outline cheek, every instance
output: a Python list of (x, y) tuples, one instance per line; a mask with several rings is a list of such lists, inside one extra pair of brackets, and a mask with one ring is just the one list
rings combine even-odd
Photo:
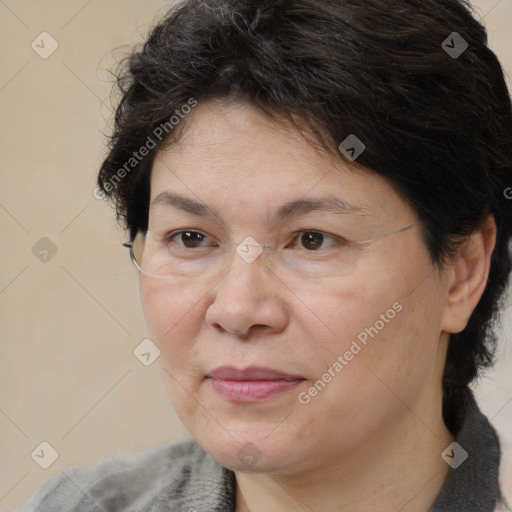
[(193, 288), (177, 284), (167, 285), (156, 282), (150, 278), (142, 277), (140, 283), (140, 292), (142, 308), (150, 336), (152, 340), (164, 354), (168, 352), (179, 352), (186, 348), (190, 350), (193, 346), (192, 342), (201, 323), (201, 301), (201, 294)]
[(309, 361), (317, 361), (306, 394), (302, 396), (301, 409), (310, 419), (307, 431), (323, 431), (334, 437), (339, 436), (340, 424), (345, 435), (355, 441), (372, 432), (376, 433), (384, 425), (392, 424), (398, 416), (408, 411), (404, 404), (413, 405), (425, 389), (435, 388), (431, 385), (434, 377), (439, 334), (433, 326), (439, 308), (429, 295), (430, 287), (427, 286), (421, 295), (412, 294), (392, 303), (393, 293), (375, 292), (363, 296), (339, 294), (331, 297), (331, 307), (323, 310), (334, 333), (319, 346), (317, 337), (309, 347)]
[(197, 349), (196, 342), (202, 318), (200, 295), (187, 287), (183, 286), (166, 286), (156, 282), (150, 278), (141, 278), (140, 285), (140, 294), (142, 307), (150, 337), (160, 350), (160, 356), (157, 361), (158, 365), (170, 402), (183, 422), (187, 424), (196, 410), (196, 402), (190, 400), (190, 393), (195, 393), (202, 378), (200, 370), (189, 363), (197, 359)]
[[(346, 395), (348, 402), (353, 402), (356, 396), (374, 401), (376, 396), (386, 392), (384, 383), (379, 382), (379, 376), (391, 389), (395, 387), (406, 396), (413, 396), (432, 376), (437, 362), (442, 296), (442, 290), (437, 289), (437, 282), (431, 267), (426, 260), (424, 265), (410, 265), (410, 273), (405, 263), (402, 274), (376, 273), (366, 279), (359, 279), (348, 285), (342, 291), (324, 296), (319, 295), (313, 300), (322, 322), (317, 321), (318, 331), (327, 325), (331, 334), (321, 342), (321, 349), (316, 342), (313, 329), (309, 327), (310, 336), (313, 342), (310, 347), (311, 353), (317, 353), (321, 363), (317, 369), (319, 376), (330, 368), (333, 373), (344, 377), (332, 379), (338, 383), (331, 386), (339, 398), (339, 393)], [(334, 366), (339, 357), (343, 357), (341, 363)]]

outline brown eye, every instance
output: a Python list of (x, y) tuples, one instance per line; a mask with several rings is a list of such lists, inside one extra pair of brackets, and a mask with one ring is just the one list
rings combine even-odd
[(191, 249), (204, 247), (203, 242), (209, 238), (200, 232), (189, 230), (183, 230), (169, 235), (166, 239), (168, 244), (174, 243), (180, 247), (188, 249)]
[(189, 246), (195, 247), (203, 241), (205, 237), (201, 233), (190, 231), (186, 231), (181, 233), (181, 239), (186, 247), (191, 247)]
[(309, 232), (304, 232), (300, 238), (300, 241), (304, 248), (309, 249), (307, 250), (315, 251), (321, 248), (322, 244), (324, 241), (324, 236), (321, 232), (307, 231)]

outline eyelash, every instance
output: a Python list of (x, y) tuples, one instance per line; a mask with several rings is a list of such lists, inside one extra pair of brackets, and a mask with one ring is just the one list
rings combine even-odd
[[(298, 231), (293, 233), (291, 241), (296, 244), (297, 242), (303, 234), (310, 233), (320, 234), (329, 239), (334, 240), (334, 242), (341, 246), (345, 246), (349, 245), (349, 242), (339, 237), (321, 231), (309, 229), (310, 230), (304, 230)], [(170, 233), (164, 236), (164, 243), (169, 244), (175, 240), (179, 236), (184, 233), (198, 234), (204, 237), (209, 238), (208, 236), (203, 233), (199, 231), (188, 229)], [(192, 250), (196, 250), (209, 246), (205, 246), (193, 248), (189, 248), (179, 244), (177, 244), (179, 248), (189, 251)], [(308, 252), (319, 252), (321, 249), (314, 251), (304, 249)]]

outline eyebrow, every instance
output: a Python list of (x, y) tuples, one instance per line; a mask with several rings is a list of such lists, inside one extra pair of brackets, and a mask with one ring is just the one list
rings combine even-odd
[[(369, 208), (352, 204), (334, 195), (329, 195), (320, 197), (306, 199), (302, 198), (290, 201), (280, 206), (269, 218), (269, 223), (278, 223), (286, 217), (298, 217), (303, 216), (315, 211), (323, 211), (333, 213), (338, 215), (357, 214), (365, 214), (369, 212)], [(152, 201), (151, 205), (165, 205), (174, 207), (196, 216), (207, 217), (211, 217), (222, 220), (220, 213), (215, 209), (206, 204), (184, 196), (166, 191), (160, 194)]]

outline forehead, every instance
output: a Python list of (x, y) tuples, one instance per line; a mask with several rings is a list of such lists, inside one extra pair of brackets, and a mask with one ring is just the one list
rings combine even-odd
[[(274, 209), (279, 205), (295, 200), (331, 196), (353, 207), (353, 214), (356, 210), (383, 214), (388, 210), (409, 208), (386, 179), (374, 172), (350, 166), (340, 158), (322, 153), (311, 144), (294, 128), (283, 123), (274, 121), (248, 104), (223, 104), (216, 101), (198, 105), (181, 126), (178, 141), (156, 155), (151, 176), (151, 201), (168, 193), (176, 193), (209, 205), (217, 210), (233, 208)], [(171, 205), (170, 201), (156, 201), (160, 206)]]

